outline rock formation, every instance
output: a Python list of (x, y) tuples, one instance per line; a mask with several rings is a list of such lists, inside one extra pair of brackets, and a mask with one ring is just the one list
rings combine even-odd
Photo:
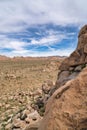
[(58, 78), (56, 82), (55, 88), (54, 88), (55, 90), (52, 89), (51, 92), (52, 94), (52, 90), (54, 92), (52, 96), (49, 99), (47, 103), (46, 108), (45, 115), (40, 125), (39, 130), (87, 130), (87, 66), (86, 68), (87, 64), (87, 25), (85, 25), (81, 30), (78, 36), (78, 45), (75, 51), (69, 57), (64, 60), (60, 67), (60, 73), (58, 74)]
[(71, 66), (72, 67), (73, 67), (87, 63), (87, 25), (85, 25), (81, 30), (79, 33), (78, 38), (78, 44), (76, 50), (70, 55), (71, 56), (66, 59), (65, 60), (60, 67), (60, 70), (69, 70)]
[(78, 44), (76, 50), (69, 56), (71, 57), (66, 58), (62, 63), (62, 65), (61, 63), (59, 70), (60, 68), (60, 73), (58, 74), (58, 78), (56, 82), (56, 88), (58, 88), (62, 85), (64, 85), (67, 81), (75, 78), (79, 73), (79, 71), (80, 73), (82, 69), (86, 66), (87, 62), (87, 25), (85, 25), (81, 30), (79, 33), (78, 38)]

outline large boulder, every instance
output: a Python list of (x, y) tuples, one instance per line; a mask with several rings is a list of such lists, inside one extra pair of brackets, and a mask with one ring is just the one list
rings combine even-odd
[(45, 115), (39, 128), (39, 130), (87, 130), (87, 68), (86, 68), (76, 77), (78, 78), (69, 81), (63, 86), (62, 86), (58, 89), (55, 92), (50, 98), (47, 103)]

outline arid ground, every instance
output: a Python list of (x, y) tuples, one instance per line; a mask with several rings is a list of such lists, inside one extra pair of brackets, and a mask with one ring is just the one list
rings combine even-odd
[(57, 77), (58, 69), (58, 68), (60, 64), (63, 59), (64, 58), (54, 57), (51, 57), (47, 58), (18, 58), (8, 59), (10, 58), (5, 59), (1, 58), (0, 63), (0, 124), (3, 124), (3, 127), (8, 120), (9, 122), (10, 117), (13, 116), (21, 110), (25, 108), (26, 104), (27, 106), (30, 101), (29, 94), (29, 93), (34, 91), (39, 88), (41, 88), (42, 83), (47, 80), (50, 80), (54, 82), (54, 84)]

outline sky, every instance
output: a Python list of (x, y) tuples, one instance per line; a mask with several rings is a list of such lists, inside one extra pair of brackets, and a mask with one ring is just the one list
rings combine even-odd
[(75, 49), (77, 45), (78, 41), (78, 33), (80, 29), (83, 25), (87, 24), (87, 0), (0, 0), (0, 55), (4, 55), (12, 57), (15, 56), (35, 56), (33, 57), (40, 56), (58, 56), (56, 55), (63, 56), (69, 56), (71, 52), (73, 52)]

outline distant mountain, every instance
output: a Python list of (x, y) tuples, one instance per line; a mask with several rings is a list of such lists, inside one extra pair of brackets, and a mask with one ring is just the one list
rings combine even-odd
[(11, 59), (9, 57), (2, 55), (0, 55), (0, 60), (6, 60)]
[(40, 60), (48, 59), (52, 60), (50, 59), (54, 60), (66, 58), (65, 56), (54, 56), (40, 57), (29, 57), (17, 56), (12, 58), (2, 55), (0, 55), (0, 60), (16, 60), (14, 61), (19, 60), (35, 60), (42, 59)]

